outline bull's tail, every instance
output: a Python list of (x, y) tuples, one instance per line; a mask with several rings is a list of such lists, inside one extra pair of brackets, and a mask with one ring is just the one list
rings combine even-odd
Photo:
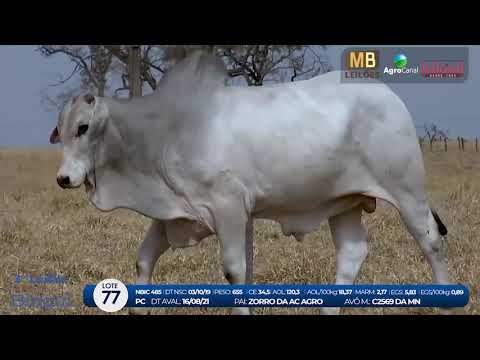
[(446, 227), (441, 220), (437, 212), (432, 209), (431, 210), (432, 214), (436, 222), (438, 227), (439, 233), (443, 236), (447, 235), (447, 231), (448, 232)]

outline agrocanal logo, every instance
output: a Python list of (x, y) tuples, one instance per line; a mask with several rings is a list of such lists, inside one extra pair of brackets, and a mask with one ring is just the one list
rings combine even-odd
[(408, 62), (407, 57), (403, 54), (398, 54), (394, 56), (393, 61), (396, 68), (401, 69), (405, 68)]
[(391, 76), (399, 74), (399, 75), (408, 74), (416, 74), (420, 71), (419, 70), (418, 66), (414, 67), (407, 67), (408, 63), (408, 59), (406, 55), (404, 53), (400, 53), (393, 56), (393, 63), (394, 67), (391, 67), (385, 66), (383, 73), (387, 75)]

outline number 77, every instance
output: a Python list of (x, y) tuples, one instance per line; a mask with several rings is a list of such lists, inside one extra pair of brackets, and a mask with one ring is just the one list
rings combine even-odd
[(113, 301), (112, 300), (112, 304), (115, 304), (120, 294), (120, 291), (118, 290), (106, 290), (102, 291), (103, 294), (107, 294), (103, 302), (103, 304), (106, 304), (107, 301), (110, 296), (111, 293), (117, 294), (116, 295)]

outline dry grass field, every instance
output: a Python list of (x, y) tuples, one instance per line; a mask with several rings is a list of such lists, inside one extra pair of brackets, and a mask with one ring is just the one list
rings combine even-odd
[[(119, 210), (106, 214), (99, 212), (86, 201), (83, 189), (68, 191), (59, 188), (54, 180), (61, 155), (57, 150), (0, 150), (0, 314), (102, 314), (100, 310), (84, 307), (82, 298), (84, 285), (108, 278), (117, 278), (126, 283), (133, 283), (135, 278), (135, 256), (149, 222), (147, 218), (125, 210)], [(464, 153), (457, 151), (456, 142), (450, 145), (448, 153), (443, 152), (440, 146), (432, 153), (426, 149), (424, 154), (428, 176), (428, 192), (431, 205), (437, 209), (448, 230), (448, 253), (449, 265), (454, 281), (469, 286), (471, 293), (470, 302), (466, 308), (457, 310), (458, 314), (480, 314), (479, 288), (480, 284), (480, 154), (470, 150)], [(301, 243), (282, 235), (278, 225), (259, 220), (255, 224), (254, 283), (330, 283), (334, 281), (335, 257), (328, 226), (324, 224)], [(358, 278), (358, 283), (431, 283), (430, 270), (415, 241), (406, 231), (396, 210), (385, 204), (380, 204), (374, 214), (363, 216), (369, 235), (369, 254)], [(170, 250), (160, 259), (154, 274), (154, 283), (225, 283), (221, 268), (216, 237), (210, 237), (197, 247), (186, 249)], [(10, 306), (11, 295), (23, 293), (42, 296), (67, 296), (73, 301), (73, 307), (61, 310), (46, 310), (38, 308), (16, 309)], [(437, 309), (411, 308), (353, 308), (343, 310), (342, 314), (437, 314)], [(16, 283), (16, 274), (46, 275), (56, 274), (68, 277), (68, 283), (59, 285)], [(228, 314), (228, 309), (155, 309), (152, 314)], [(253, 314), (319, 314), (319, 309), (255, 308)], [(118, 314), (127, 314), (125, 309)]]

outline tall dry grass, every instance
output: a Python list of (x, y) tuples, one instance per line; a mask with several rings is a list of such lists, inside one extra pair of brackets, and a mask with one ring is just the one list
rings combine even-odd
[[(120, 279), (126, 283), (133, 283), (135, 278), (135, 254), (149, 223), (148, 219), (129, 211), (120, 210), (107, 214), (95, 210), (86, 200), (83, 189), (62, 192), (54, 180), (60, 156), (57, 150), (0, 150), (0, 314), (100, 314), (100, 310), (84, 307), (82, 295), (84, 286), (111, 277)], [(431, 154), (427, 147), (424, 153), (428, 175), (428, 193), (432, 206), (436, 208), (449, 230), (448, 241), (449, 267), (455, 282), (462, 283), (469, 287), (471, 292), (470, 303), (457, 313), (479, 314), (480, 243), (478, 239), (480, 228), (480, 153), (458, 151), (453, 141), (447, 153), (442, 152), (440, 146)], [(255, 283), (330, 283), (334, 282), (335, 256), (328, 226), (324, 224), (301, 243), (282, 235), (278, 226), (272, 222), (256, 221), (255, 226), (254, 279)], [(358, 279), (358, 283), (431, 283), (430, 269), (416, 243), (406, 231), (396, 211), (383, 203), (374, 214), (363, 216), (369, 235), (369, 253)], [(167, 252), (160, 260), (154, 274), (154, 283), (225, 283), (221, 268), (216, 237), (210, 237), (197, 247)], [(11, 296), (23, 293), (45, 296), (64, 296), (73, 300), (73, 307), (62, 310), (47, 310), (39, 308), (15, 309), (10, 306)], [(343, 310), (343, 314), (435, 314), (438, 310), (425, 308), (352, 308)], [(15, 281), (17, 274), (45, 275), (58, 274), (68, 277), (67, 284), (49, 285), (37, 285)], [(317, 309), (256, 308), (254, 314), (319, 314)], [(168, 314), (226, 314), (228, 309), (171, 309), (163, 311)], [(163, 313), (162, 309), (155, 309), (153, 313)]]

